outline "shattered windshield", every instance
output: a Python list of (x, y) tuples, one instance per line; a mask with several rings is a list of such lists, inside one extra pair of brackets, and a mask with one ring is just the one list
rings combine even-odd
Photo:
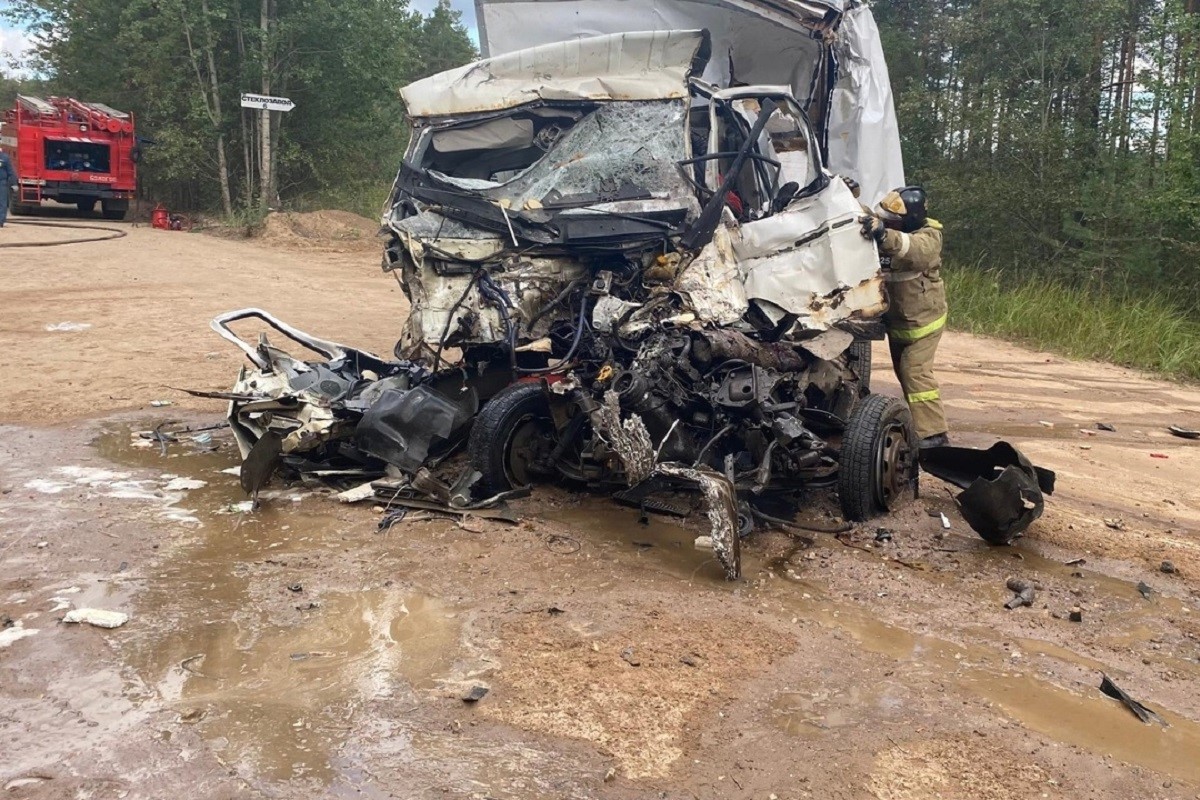
[(426, 137), (420, 162), (438, 181), (499, 201), (508, 200), (514, 208), (584, 205), (615, 200), (689, 197), (692, 191), (676, 165), (687, 156), (684, 100), (602, 103), (591, 107), (518, 109), (505, 117), (435, 130)]

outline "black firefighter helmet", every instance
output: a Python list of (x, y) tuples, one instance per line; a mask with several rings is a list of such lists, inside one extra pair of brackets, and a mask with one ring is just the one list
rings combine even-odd
[(899, 219), (901, 230), (910, 233), (915, 232), (925, 226), (927, 221), (927, 195), (922, 186), (907, 186), (890, 192), (879, 204), (885, 218)]

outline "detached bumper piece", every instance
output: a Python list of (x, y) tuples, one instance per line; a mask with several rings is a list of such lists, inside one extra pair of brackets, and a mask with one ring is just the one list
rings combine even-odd
[(965, 520), (989, 544), (1000, 546), (1009, 545), (1023, 534), (1044, 513), (1044, 495), (1053, 495), (1056, 473), (1035, 466), (1014, 446), (1006, 442), (999, 442), (987, 450), (957, 447), (938, 447), (921, 451), (921, 466), (923, 470), (964, 490), (955, 499)]

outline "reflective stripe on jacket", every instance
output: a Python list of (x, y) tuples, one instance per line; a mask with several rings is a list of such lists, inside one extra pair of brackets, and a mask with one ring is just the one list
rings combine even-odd
[(946, 322), (948, 309), (944, 284), (940, 274), (943, 236), (941, 223), (929, 219), (926, 226), (910, 234), (892, 230), (886, 230), (880, 249), (886, 266), (889, 307), (885, 319), (890, 336), (901, 341), (916, 341), (942, 329)]

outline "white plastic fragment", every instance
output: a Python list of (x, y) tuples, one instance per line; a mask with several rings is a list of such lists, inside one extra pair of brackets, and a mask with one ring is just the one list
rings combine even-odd
[(4, 791), (13, 791), (16, 789), (36, 785), (45, 781), (47, 779), (40, 777), (26, 777), (24, 778), (17, 778), (9, 781), (4, 786)]
[(62, 323), (48, 324), (44, 327), (47, 332), (80, 332), (92, 328), (91, 324), (87, 323), (61, 322)]
[(166, 407), (172, 405), (172, 401), (168, 400), (152, 400), (149, 404), (153, 407)]
[(169, 481), (163, 488), (167, 491), (185, 491), (202, 488), (207, 486), (207, 482), (202, 480), (178, 477)]
[(123, 626), (129, 619), (129, 615), (122, 612), (86, 608), (73, 610), (64, 615), (63, 622), (68, 623), (85, 623), (97, 627), (113, 629)]
[(374, 498), (375, 492), (370, 482), (368, 482), (340, 493), (336, 497), (340, 502), (350, 504), (365, 501)]
[(712, 537), (707, 535), (697, 536), (695, 540), (694, 545), (696, 549), (705, 550), (715, 550)]
[(943, 512), (940, 517), (943, 529), (948, 530), (951, 528), (951, 523), (947, 516)]
[(25, 629), (19, 621), (7, 628), (0, 629), (0, 649), (6, 648), (15, 642), (38, 633), (39, 629)]
[(220, 471), (221, 474), (230, 475), (237, 477), (240, 477), (241, 471), (241, 467), (239, 466), (237, 467), (231, 467)]

